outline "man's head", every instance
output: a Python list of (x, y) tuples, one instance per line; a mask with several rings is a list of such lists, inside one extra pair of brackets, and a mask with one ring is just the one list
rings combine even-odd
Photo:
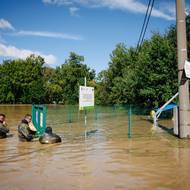
[(3, 122), (5, 121), (5, 116), (6, 118), (5, 114), (0, 113), (0, 121)]
[(30, 114), (26, 114), (24, 118), (28, 123), (30, 123), (32, 119), (32, 116)]

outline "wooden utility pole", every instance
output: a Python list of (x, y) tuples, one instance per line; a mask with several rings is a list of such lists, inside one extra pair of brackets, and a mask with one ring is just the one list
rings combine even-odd
[(187, 78), (185, 77), (184, 66), (185, 62), (187, 59), (187, 43), (186, 32), (186, 28), (185, 11), (184, 0), (176, 0), (176, 15), (177, 31), (177, 35), (178, 61), (178, 70), (179, 100), (179, 137), (182, 138), (190, 138), (190, 113), (189, 108), (190, 110), (189, 99), (189, 82)]

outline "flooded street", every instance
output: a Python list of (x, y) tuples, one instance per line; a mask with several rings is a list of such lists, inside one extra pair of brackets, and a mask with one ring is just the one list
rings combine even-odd
[[(40, 144), (37, 140), (33, 142), (19, 142), (17, 135), (17, 126), (22, 118), (26, 113), (31, 113), (31, 105), (4, 106), (0, 105), (0, 112), (7, 114), (7, 122), (13, 136), (6, 139), (0, 139), (0, 177), (1, 185), (0, 190), (31, 190), (35, 189), (46, 190), (58, 190), (62, 189), (69, 190), (104, 190), (149, 189), (164, 190), (175, 189), (177, 190), (190, 189), (190, 140), (180, 140), (164, 130), (152, 130), (152, 123), (140, 116), (132, 116), (132, 138), (128, 139), (128, 122), (127, 113), (113, 113), (113, 110), (108, 110), (103, 113), (95, 113), (87, 115), (87, 126), (84, 125), (83, 114), (66, 111), (64, 106), (47, 106), (47, 126), (51, 126), (56, 134), (60, 135), (62, 139), (62, 143), (49, 145)], [(172, 125), (170, 121), (166, 121), (161, 124), (168, 126)]]

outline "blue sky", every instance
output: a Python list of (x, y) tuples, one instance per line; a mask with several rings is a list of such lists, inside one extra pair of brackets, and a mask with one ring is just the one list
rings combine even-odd
[[(139, 36), (145, 14), (148, 0), (0, 0), (0, 62), (5, 59), (12, 58), (24, 58), (30, 54), (35, 53), (42, 56), (50, 66), (55, 67), (63, 63), (69, 57), (69, 53), (72, 51), (85, 57), (85, 62), (90, 68), (94, 69), (98, 72), (107, 68), (111, 53), (117, 44), (121, 42), (125, 43), (127, 47), (136, 46)], [(172, 24), (175, 24), (175, 0), (155, 0), (155, 4), (145, 38), (150, 38), (152, 31), (158, 31), (162, 33)], [(186, 0), (186, 7), (190, 9), (190, 0)]]

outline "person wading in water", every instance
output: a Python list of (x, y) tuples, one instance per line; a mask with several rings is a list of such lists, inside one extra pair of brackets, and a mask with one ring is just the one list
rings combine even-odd
[(24, 118), (21, 122), (18, 127), (18, 136), (20, 141), (33, 141), (31, 140), (35, 137), (36, 131), (34, 127), (34, 129), (30, 127), (32, 120), (32, 116), (30, 114), (26, 114)]
[(7, 133), (9, 133), (9, 130), (5, 121), (5, 117), (6, 118), (5, 114), (2, 114), (1, 112), (0, 117), (0, 139), (5, 138), (7, 137)]

